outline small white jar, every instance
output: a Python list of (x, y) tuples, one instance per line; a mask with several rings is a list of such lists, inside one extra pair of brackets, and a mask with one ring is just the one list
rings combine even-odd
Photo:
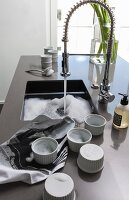
[(33, 142), (31, 146), (34, 158), (36, 162), (42, 165), (46, 165), (51, 163), (56, 159), (58, 150), (58, 143), (55, 139), (48, 137), (42, 137), (38, 139), (37, 139)]
[(89, 173), (96, 173), (103, 169), (104, 163), (104, 153), (102, 148), (97, 145), (93, 144), (87, 144), (83, 146), (80, 149), (79, 155), (77, 159), (77, 163), (79, 168), (83, 171)]
[(45, 182), (45, 186), (43, 194), (43, 200), (75, 200), (75, 198), (74, 183), (72, 179), (69, 175), (68, 175), (64, 173), (57, 173), (50, 175)]

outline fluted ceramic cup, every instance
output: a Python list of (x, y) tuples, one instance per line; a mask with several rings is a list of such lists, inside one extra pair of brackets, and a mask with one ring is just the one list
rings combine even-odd
[(56, 50), (49, 50), (48, 53), (50, 55), (52, 55), (52, 63), (54, 63), (58, 62), (58, 51)]
[(52, 68), (52, 57), (53, 56), (49, 55), (43, 54), (45, 55), (41, 55), (41, 66), (42, 70), (44, 70), (48, 68), (48, 67), (51, 68)]
[(44, 54), (48, 54), (48, 51), (53, 50), (53, 47), (51, 46), (47, 46), (49, 47), (44, 48)]
[(87, 115), (84, 119), (85, 124), (85, 128), (89, 130), (91, 133), (91, 134), (95, 136), (100, 135), (104, 132), (104, 129), (106, 124), (106, 120), (102, 115), (94, 114), (91, 114)]
[(93, 144), (87, 144), (83, 146), (80, 149), (79, 155), (77, 159), (77, 163), (79, 168), (83, 171), (89, 173), (96, 173), (103, 169), (104, 163), (104, 153), (102, 148), (97, 145)]
[(72, 128), (72, 129), (68, 131), (67, 136), (69, 148), (74, 152), (79, 152), (80, 148), (85, 144), (90, 142), (92, 138), (92, 134), (90, 133), (91, 132), (83, 128)]
[(58, 51), (56, 50), (50, 50), (49, 49), (48, 54), (52, 55), (52, 58), (57, 58), (58, 56)]
[(45, 184), (43, 195), (43, 200), (75, 200), (74, 183), (71, 177), (68, 175), (64, 173), (55, 173), (51, 175), (46, 179)]
[(57, 158), (58, 146), (58, 142), (54, 139), (50, 137), (42, 137), (37, 139), (32, 143), (32, 145), (31, 146), (34, 158), (34, 160), (38, 163), (42, 165), (46, 165), (51, 163)]

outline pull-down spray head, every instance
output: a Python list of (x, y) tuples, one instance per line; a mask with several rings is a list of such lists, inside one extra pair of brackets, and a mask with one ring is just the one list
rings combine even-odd
[(68, 63), (68, 55), (69, 55), (67, 51), (68, 33), (69, 22), (73, 14), (77, 9), (85, 4), (97, 4), (101, 6), (105, 9), (106, 9), (110, 17), (111, 24), (110, 28), (110, 32), (109, 35), (107, 48), (106, 61), (104, 76), (103, 81), (101, 84), (99, 96), (105, 101), (108, 101), (110, 96), (108, 90), (109, 92), (109, 70), (111, 59), (112, 48), (114, 36), (114, 26), (115, 22), (113, 13), (111, 9), (107, 4), (100, 0), (84, 0), (75, 4), (71, 9), (67, 15), (67, 16), (65, 19), (64, 28), (64, 32), (62, 40), (64, 43), (64, 50), (62, 64), (62, 71), (61, 75), (65, 77), (69, 76), (70, 75)]
[(68, 58), (69, 54), (67, 53), (62, 53), (63, 60), (62, 61), (62, 70), (61, 75), (65, 77), (70, 76), (69, 67)]

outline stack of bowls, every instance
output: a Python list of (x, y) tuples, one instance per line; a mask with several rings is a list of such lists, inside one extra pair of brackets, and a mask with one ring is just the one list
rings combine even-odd
[(43, 196), (43, 200), (75, 200), (74, 183), (72, 179), (69, 175), (62, 173), (56, 173), (54, 174), (49, 176), (45, 182), (45, 186)]
[(41, 56), (41, 67), (45, 75), (48, 76), (52, 75), (54, 71), (52, 68), (52, 55), (49, 55), (45, 54)]
[(46, 69), (47, 68), (52, 68), (52, 56), (51, 55), (43, 54), (45, 55), (41, 55), (41, 64), (42, 70)]
[(52, 63), (57, 63), (58, 61), (58, 51), (56, 50), (50, 50), (49, 49), (48, 54), (52, 56)]

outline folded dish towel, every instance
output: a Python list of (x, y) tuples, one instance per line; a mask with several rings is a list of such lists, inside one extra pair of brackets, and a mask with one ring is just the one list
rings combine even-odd
[[(14, 134), (14, 136), (7, 141), (0, 145), (0, 184), (19, 181), (25, 182), (29, 184), (33, 184), (44, 180), (51, 174), (63, 167), (64, 167), (66, 159), (67, 159), (68, 151), (67, 140), (66, 135), (67, 131), (73, 127), (75, 125), (73, 120), (69, 117), (65, 117), (62, 119), (50, 119), (49, 117), (42, 115), (39, 116), (32, 121), (28, 123), (28, 125), (20, 130)], [(41, 165), (37, 163), (33, 160), (29, 161), (32, 152), (31, 149), (31, 144), (34, 140), (44, 136), (48, 136), (53, 138), (57, 140), (59, 145), (59, 150), (57, 158), (53, 163), (46, 166)]]

